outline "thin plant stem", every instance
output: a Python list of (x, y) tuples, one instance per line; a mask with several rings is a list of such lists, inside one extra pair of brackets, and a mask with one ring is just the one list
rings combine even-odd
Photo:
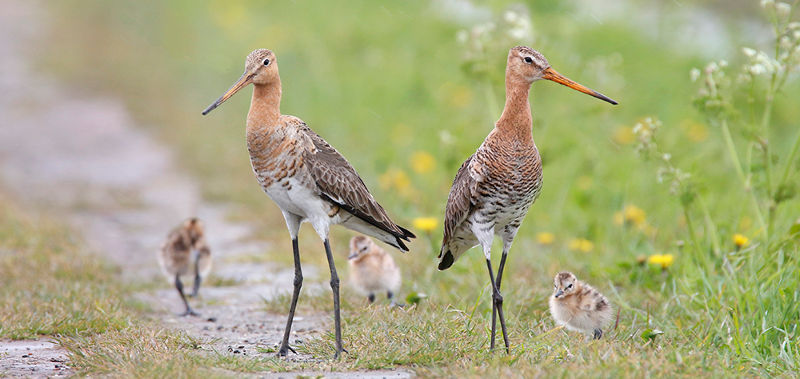
[(759, 206), (758, 201), (751, 187), (750, 182), (745, 175), (740, 162), (738, 156), (728, 125), (727, 120), (723, 119), (721, 122), (721, 128), (723, 133), (723, 137), (732, 162), (737, 173), (745, 188), (745, 191), (748, 192), (750, 198), (759, 224), (762, 229), (767, 228)]

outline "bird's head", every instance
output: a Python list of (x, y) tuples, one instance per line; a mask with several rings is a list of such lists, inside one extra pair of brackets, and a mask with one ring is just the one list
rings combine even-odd
[(570, 295), (576, 290), (577, 279), (573, 273), (569, 272), (560, 272), (555, 276), (554, 281), (554, 292), (553, 297), (557, 299), (565, 297)]
[(184, 221), (183, 227), (187, 232), (192, 241), (197, 241), (203, 236), (204, 232), (204, 226), (202, 222), (197, 217), (193, 217)]
[(615, 105), (618, 103), (602, 94), (573, 81), (562, 75), (553, 69), (545, 57), (537, 51), (531, 48), (524, 46), (518, 46), (510, 49), (507, 62), (507, 78), (514, 80), (521, 80), (529, 84), (542, 79), (550, 80), (605, 101)]
[(256, 49), (247, 56), (245, 63), (245, 70), (241, 77), (218, 99), (202, 112), (204, 116), (220, 105), (237, 92), (251, 83), (259, 85), (269, 85), (279, 81), (279, 75), (276, 57), (272, 51), (267, 49)]
[(365, 236), (360, 235), (353, 237), (350, 241), (350, 253), (348, 257), (349, 260), (358, 260), (362, 257), (366, 255), (373, 249), (374, 243), (371, 239)]

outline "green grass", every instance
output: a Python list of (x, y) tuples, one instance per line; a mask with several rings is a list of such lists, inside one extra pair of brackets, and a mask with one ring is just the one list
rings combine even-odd
[[(689, 69), (705, 64), (699, 52), (675, 45), (674, 13), (694, 5), (722, 19), (733, 55), (716, 58), (741, 63), (740, 44), (768, 49), (768, 41), (754, 40), (738, 22), (764, 23), (756, 2), (661, 4), (662, 19), (646, 33), (624, 20), (638, 17), (632, 13), (601, 22), (581, 18), (579, 9), (565, 2), (529, 1), (536, 44), (558, 71), (621, 102), (617, 108), (546, 81), (533, 84), (534, 135), (544, 160), (544, 190), (523, 225), (511, 253), (503, 287), (513, 347), (512, 356), (486, 354), (489, 312), (486, 268), (480, 253), (470, 252), (445, 273), (434, 269), (441, 230), (419, 232), (410, 254), (394, 254), (405, 275), (404, 292), (417, 291), (430, 295), (419, 307), (393, 311), (380, 307), (362, 308), (363, 299), (346, 294), (344, 341), (351, 352), (340, 362), (309, 363), (301, 368), (332, 369), (403, 367), (425, 376), (548, 375), (593, 376), (792, 375), (800, 364), (800, 341), (797, 336), (800, 278), (798, 242), (792, 231), (800, 204), (795, 196), (777, 206), (769, 237), (757, 224), (752, 209), (744, 206), (751, 190), (764, 199), (765, 168), (750, 137), (763, 100), (744, 91), (737, 94), (739, 127), (732, 134), (752, 181), (747, 188), (740, 182), (728, 157), (723, 131), (691, 106), (697, 84), (689, 82)], [(232, 217), (258, 225), (259, 237), (273, 242), (270, 260), (290, 265), (290, 243), (280, 214), (255, 183), (244, 146), (244, 121), (249, 96), (241, 93), (206, 118), (198, 113), (239, 77), (245, 55), (254, 48), (267, 47), (276, 51), (283, 81), (283, 113), (298, 115), (349, 159), (390, 214), (405, 226), (419, 216), (441, 217), (452, 178), (459, 164), (477, 148), (499, 115), (488, 104), (502, 104), (502, 67), (509, 45), (491, 44), (486, 78), (478, 78), (463, 69), (464, 50), (454, 37), (462, 25), (434, 13), (426, 2), (405, 2), (374, 6), (373, 2), (269, 3), (250, 1), (173, 2), (144, 5), (134, 1), (51, 3), (56, 37), (42, 60), (43, 68), (85, 88), (122, 97), (141, 123), (178, 150), (181, 163), (201, 181), (206, 198), (242, 205)], [(621, 311), (619, 329), (600, 342), (584, 343), (580, 336), (553, 329), (545, 307), (552, 275), (569, 269), (604, 292)], [(642, 160), (634, 151), (630, 127), (648, 115), (664, 122), (658, 136), (659, 148), (671, 154), (674, 165), (692, 173), (697, 199), (686, 212), (668, 187), (656, 180), (658, 165)], [(776, 97), (768, 140), (775, 159), (785, 158), (796, 135), (798, 81), (793, 80)], [(285, 361), (226, 358), (213, 364), (245, 370), (288, 370), (301, 367)], [(300, 244), (304, 263), (316, 265), (326, 278), (323, 248), (310, 228), (303, 227)], [(344, 279), (348, 233), (335, 228), (331, 240)], [(634, 204), (645, 211), (640, 225), (615, 223), (615, 214)], [(300, 299), (302, 312), (330, 311), (324, 292)], [(664, 271), (636, 261), (656, 253), (673, 255), (676, 263)], [(320, 357), (331, 356), (331, 335), (308, 343), (306, 350)], [(435, 158), (431, 171), (415, 172), (412, 157), (425, 151)], [(753, 241), (748, 249), (737, 249), (731, 240), (734, 233), (746, 234)], [(594, 247), (584, 252), (569, 248), (574, 238), (590, 239)], [(665, 331), (651, 343), (642, 340), (641, 333), (650, 327)], [(266, 305), (272, 312), (286, 312), (286, 295)], [(536, 241), (537, 232), (553, 232), (556, 241), (543, 246)], [(797, 161), (786, 163), (792, 184), (797, 184)], [(489, 7), (498, 15), (509, 2), (494, 1)]]

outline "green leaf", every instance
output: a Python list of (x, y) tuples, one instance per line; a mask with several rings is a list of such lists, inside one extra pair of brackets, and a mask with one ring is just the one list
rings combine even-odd
[(652, 329), (648, 328), (649, 329), (646, 329), (642, 332), (641, 337), (644, 341), (654, 341), (657, 336), (663, 334), (664, 334), (664, 332), (660, 330), (656, 329)]
[(412, 304), (417, 304), (422, 300), (428, 297), (425, 293), (420, 293), (413, 291), (407, 295), (405, 301), (406, 299), (407, 304), (411, 305)]

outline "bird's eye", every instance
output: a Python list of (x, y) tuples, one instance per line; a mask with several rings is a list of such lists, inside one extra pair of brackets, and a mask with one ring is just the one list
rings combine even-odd
[(533, 59), (531, 57), (527, 56), (525, 58), (524, 56), (524, 61), (529, 64), (533, 62)]
[(270, 60), (271, 59), (265, 58), (263, 62), (264, 67), (265, 66), (267, 66), (270, 64)]
[(567, 289), (569, 289), (573, 287), (573, 284), (569, 284), (567, 287)]

